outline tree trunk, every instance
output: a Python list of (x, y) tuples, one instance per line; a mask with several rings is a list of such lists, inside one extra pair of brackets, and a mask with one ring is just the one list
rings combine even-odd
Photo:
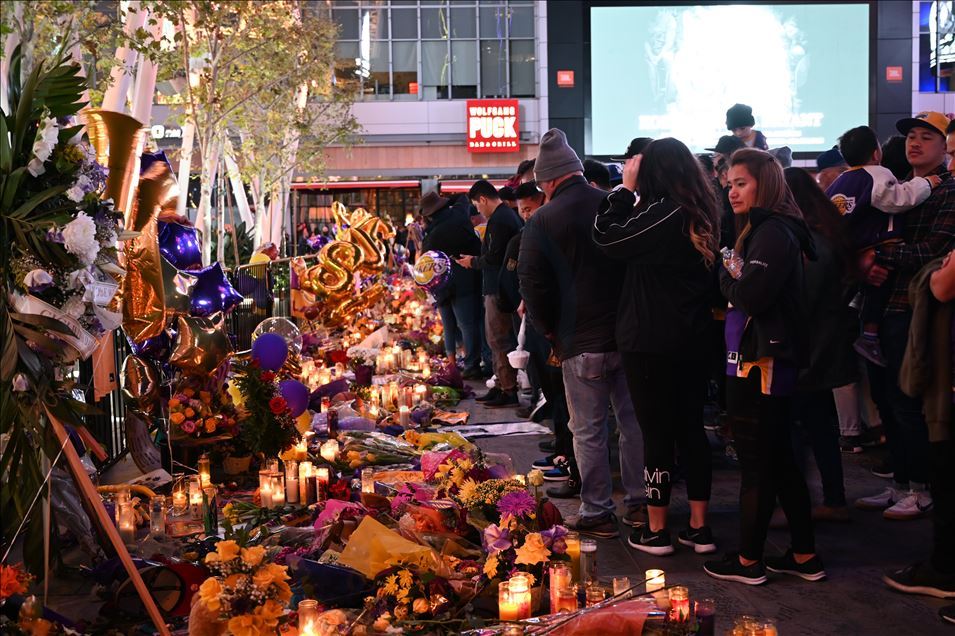
[(217, 171), (220, 146), (219, 138), (210, 139), (208, 146), (210, 151), (203, 158), (200, 200), (197, 215), (196, 226), (202, 234), (202, 257), (204, 263), (209, 263), (211, 259), (212, 219), (212, 190)]

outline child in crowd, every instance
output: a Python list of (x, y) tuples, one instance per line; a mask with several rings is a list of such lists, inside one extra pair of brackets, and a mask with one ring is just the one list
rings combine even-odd
[(744, 104), (737, 103), (726, 111), (726, 128), (747, 147), (764, 150), (768, 150), (768, 144), (765, 135), (760, 131), (754, 129), (755, 123), (752, 107)]
[[(829, 186), (826, 193), (847, 220), (849, 236), (854, 248), (861, 253), (874, 250), (878, 245), (901, 241), (904, 213), (925, 201), (940, 181), (938, 176), (918, 177), (903, 183), (899, 182), (888, 168), (881, 166), (882, 150), (875, 132), (867, 126), (860, 126), (845, 132), (839, 141), (839, 149), (850, 169), (843, 173)], [(886, 361), (881, 349), (878, 331), (892, 285), (884, 283), (880, 288), (864, 284), (861, 289), (862, 305), (860, 316), (863, 324), (862, 334), (853, 345), (856, 351), (874, 364), (885, 367)]]

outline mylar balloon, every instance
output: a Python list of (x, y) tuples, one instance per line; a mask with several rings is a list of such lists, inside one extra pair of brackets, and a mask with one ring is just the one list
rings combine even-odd
[(228, 360), (233, 353), (233, 346), (223, 327), (221, 316), (216, 316), (217, 320), (210, 318), (182, 316), (179, 319), (179, 334), (169, 363), (185, 372), (207, 377), (215, 372), (219, 366)]
[(160, 383), (157, 372), (154, 366), (146, 360), (131, 354), (125, 358), (122, 367), (122, 390), (124, 398), (132, 405), (144, 410), (151, 410), (159, 394)]
[(134, 342), (128, 338), (131, 349), (135, 355), (151, 361), (159, 361), (163, 362), (167, 360), (172, 350), (172, 344), (176, 334), (175, 330), (170, 327), (161, 332), (158, 336), (146, 339), (139, 343)]
[(442, 288), (449, 282), (451, 274), (451, 262), (447, 255), (440, 251), (433, 250), (426, 252), (419, 257), (413, 268), (415, 284), (430, 292), (434, 292)]
[(298, 380), (290, 379), (279, 382), (279, 393), (285, 399), (289, 409), (291, 417), (296, 418), (304, 412), (308, 405), (310, 393), (307, 387)]
[(159, 221), (159, 249), (161, 254), (179, 270), (189, 270), (202, 269), (202, 259), (201, 250), (196, 228), (176, 223), (168, 223)]
[(302, 337), (299, 328), (291, 321), (285, 318), (276, 317), (263, 320), (252, 332), (252, 338), (254, 342), (261, 334), (271, 333), (281, 336), (287, 344), (290, 350), (297, 354), (300, 353), (302, 346)]
[(228, 312), (243, 301), (244, 297), (235, 290), (226, 277), (219, 262), (197, 272), (196, 273), (196, 283), (191, 295), (191, 316), (206, 317), (218, 312)]
[(257, 362), (262, 369), (273, 371), (279, 370), (283, 365), (288, 355), (288, 346), (284, 338), (277, 334), (269, 333), (265, 333), (256, 338), (252, 343), (251, 354), (252, 359)]

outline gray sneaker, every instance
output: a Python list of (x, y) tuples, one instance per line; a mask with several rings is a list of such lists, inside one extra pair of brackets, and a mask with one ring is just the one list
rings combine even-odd
[(856, 352), (867, 360), (878, 366), (886, 367), (887, 362), (882, 351), (879, 339), (865, 336), (861, 336), (854, 342), (853, 347)]
[(619, 529), (616, 516), (612, 513), (607, 513), (603, 515), (587, 517), (579, 515), (572, 516), (567, 519), (565, 525), (568, 529), (576, 531), (581, 535), (604, 539), (614, 538), (619, 536)]

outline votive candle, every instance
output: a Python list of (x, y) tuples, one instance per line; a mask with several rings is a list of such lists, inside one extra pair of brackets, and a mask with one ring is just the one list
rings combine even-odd
[(646, 589), (647, 593), (651, 593), (665, 588), (665, 571), (658, 569), (650, 569), (645, 571)]
[(330, 463), (334, 463), (338, 457), (340, 448), (337, 439), (329, 439), (322, 444), (320, 448), (320, 454), (324, 460)]
[(135, 543), (136, 536), (135, 515), (132, 501), (127, 500), (119, 504), (118, 509), (119, 512), (118, 517), (119, 521), (118, 526), (120, 535), (124, 543), (128, 545)]
[(284, 474), (276, 472), (271, 475), (271, 508), (283, 508), (286, 502), (285, 497)]
[(211, 484), (211, 461), (208, 454), (202, 454), (198, 461), (198, 472), (201, 482), (201, 487), (204, 488)]
[(364, 468), (361, 472), (361, 493), (374, 493), (375, 489), (375, 481), (373, 468)]
[(404, 428), (408, 428), (410, 425), (410, 413), (409, 408), (405, 405), (401, 405), (399, 408), (399, 425)]
[(510, 585), (508, 581), (502, 581), (499, 585), (498, 591), (499, 607), (499, 620), (504, 621), (514, 621), (518, 620), (519, 609), (517, 604), (511, 595), (509, 589)]
[(317, 500), (322, 501), (326, 500), (328, 496), (328, 491), (330, 480), (330, 469), (324, 465), (317, 468), (316, 481), (316, 492)]
[(304, 461), (299, 464), (299, 500), (301, 504), (306, 505), (314, 503), (314, 499), (309, 502), (308, 482), (309, 478), (313, 477), (313, 465), (311, 461)]
[(285, 481), (286, 491), (286, 501), (290, 504), (296, 504), (300, 502), (299, 474), (298, 461), (290, 460), (285, 463), (286, 475)]
[(579, 581), (580, 575), (580, 540), (579, 535), (575, 532), (570, 532), (565, 538), (567, 548), (566, 551), (570, 559), (572, 576), (575, 581)]

